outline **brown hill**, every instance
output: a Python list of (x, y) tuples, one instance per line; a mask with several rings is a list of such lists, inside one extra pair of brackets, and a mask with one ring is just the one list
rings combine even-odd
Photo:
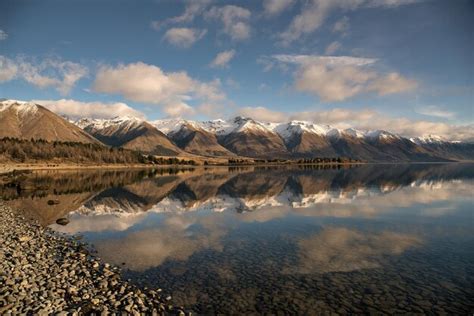
[(182, 149), (188, 152), (199, 155), (206, 156), (218, 156), (231, 157), (236, 155), (219, 144), (216, 135), (202, 129), (186, 124), (181, 127), (178, 131), (170, 133), (168, 136)]
[(0, 138), (9, 137), (21, 139), (41, 139), (49, 141), (63, 141), (101, 144), (98, 140), (68, 121), (40, 105), (34, 103), (11, 100), (4, 100), (0, 102)]
[(175, 156), (181, 154), (182, 150), (178, 147), (164, 134), (147, 122), (134, 118), (123, 117), (125, 118), (115, 118), (111, 120), (91, 120), (85, 119), (75, 123), (87, 132), (106, 144), (115, 147), (122, 147), (128, 149), (136, 150), (144, 153), (151, 154), (169, 156)]

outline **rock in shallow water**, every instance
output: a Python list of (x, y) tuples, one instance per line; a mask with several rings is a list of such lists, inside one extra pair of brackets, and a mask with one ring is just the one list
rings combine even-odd
[[(44, 229), (35, 223), (28, 222), (0, 201), (0, 240), (2, 259), (0, 263), (0, 287), (1, 293), (9, 293), (4, 299), (0, 298), (0, 314), (36, 314), (40, 313), (51, 314), (57, 314), (63, 311), (68, 311), (72, 314), (94, 313), (99, 314), (103, 312), (112, 314), (127, 311), (137, 314), (134, 304), (120, 304), (126, 301), (139, 303), (140, 307), (146, 310), (156, 310), (158, 314), (179, 314), (180, 308), (170, 307), (164, 296), (157, 297), (149, 291), (141, 291), (135, 286), (126, 281), (121, 279), (118, 269), (102, 262), (97, 258), (93, 258), (86, 249), (84, 244), (74, 239), (55, 233), (48, 229)], [(70, 221), (65, 218), (59, 218), (56, 222), (61, 225), (65, 225)], [(106, 296), (114, 299), (105, 299)]]
[(56, 220), (56, 223), (59, 225), (63, 225), (63, 226), (68, 224), (69, 222), (70, 221), (66, 218), (60, 218)]

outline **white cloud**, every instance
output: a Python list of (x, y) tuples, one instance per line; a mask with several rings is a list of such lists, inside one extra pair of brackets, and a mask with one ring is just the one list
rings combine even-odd
[(341, 48), (341, 43), (337, 41), (334, 41), (328, 45), (325, 51), (325, 52), (327, 55), (331, 55), (333, 54)]
[(232, 40), (244, 40), (250, 37), (251, 32), (251, 28), (249, 24), (249, 20), (251, 15), (250, 11), (244, 8), (238, 6), (232, 5), (227, 5), (220, 7), (214, 6), (205, 14), (205, 18), (219, 20), (223, 25), (223, 32), (231, 37)]
[(416, 0), (311, 0), (302, 6), (300, 14), (296, 15), (286, 30), (279, 34), (282, 44), (287, 45), (303, 36), (311, 33), (318, 29), (325, 21), (329, 14), (336, 10), (340, 10), (345, 11), (354, 10), (361, 7), (382, 7), (391, 8), (416, 2), (419, 2)]
[(213, 0), (186, 0), (186, 6), (184, 12), (180, 15), (175, 17), (169, 18), (163, 21), (151, 21), (151, 27), (158, 31), (162, 27), (166, 25), (173, 24), (187, 23), (191, 22), (198, 16), (202, 14), (207, 7)]
[(345, 16), (339, 20), (334, 24), (333, 28), (333, 32), (346, 33), (349, 28), (349, 18), (346, 16)]
[(218, 53), (217, 55), (211, 63), (210, 66), (216, 68), (224, 67), (228, 66), (228, 63), (232, 60), (235, 55), (235, 50), (228, 50)]
[(175, 46), (186, 48), (190, 47), (197, 41), (204, 37), (208, 30), (201, 30), (190, 28), (171, 28), (166, 31), (163, 38), (171, 44)]
[(203, 103), (197, 107), (197, 111), (199, 114), (204, 115), (211, 118), (221, 118), (225, 115), (225, 111), (227, 107), (226, 108), (221, 104), (207, 103)]
[(380, 129), (396, 133), (406, 137), (410, 137), (425, 136), (429, 134), (438, 135), (448, 140), (474, 140), (474, 124), (464, 125), (449, 124), (440, 122), (435, 122), (424, 120), (416, 120), (400, 117), (393, 117), (383, 114), (371, 109), (353, 110), (341, 108), (336, 108), (325, 111), (306, 111), (290, 113), (275, 111), (262, 107), (245, 107), (238, 110), (236, 114), (248, 116), (258, 120), (269, 122), (280, 122), (292, 120), (301, 120), (310, 121), (319, 124), (327, 124), (339, 128), (356, 128), (362, 130), (375, 130)]
[(378, 76), (376, 80), (372, 81), (368, 87), (368, 91), (373, 91), (383, 96), (384, 95), (399, 93), (414, 90), (417, 86), (417, 82), (414, 80), (408, 79), (395, 72), (392, 72), (388, 74), (383, 76)]
[(309, 93), (317, 96), (324, 102), (333, 102), (342, 101), (363, 93), (373, 92), (379, 95), (385, 95), (410, 91), (416, 88), (417, 82), (413, 80), (407, 79), (397, 73), (381, 74), (369, 67), (377, 61), (376, 59), (345, 56), (292, 55), (275, 55), (271, 58), (276, 62), (293, 64), (297, 66), (294, 85), (296, 90)]
[(58, 114), (65, 115), (72, 119), (77, 119), (85, 117), (103, 119), (112, 118), (118, 116), (131, 116), (141, 118), (145, 118), (145, 115), (141, 112), (129, 106), (125, 103), (119, 102), (112, 103), (94, 102), (85, 102), (69, 99), (62, 99), (58, 100), (32, 100), (33, 103), (39, 104)]
[(18, 67), (16, 63), (12, 60), (0, 55), (0, 82), (4, 82), (12, 80), (16, 77), (18, 71)]
[(271, 58), (279, 62), (294, 64), (299, 65), (308, 65), (320, 63), (326, 64), (332, 66), (363, 66), (372, 64), (378, 61), (377, 59), (373, 58), (367, 58), (347, 56), (330, 56), (308, 55), (299, 55), (282, 54), (278, 55), (273, 55)]
[(8, 34), (4, 31), (0, 29), (0, 41), (5, 40), (8, 38)]
[(295, 3), (295, 0), (264, 0), (263, 2), (264, 14), (268, 16), (276, 16), (280, 14), (285, 10), (290, 7)]
[[(188, 101), (196, 101), (203, 102), (224, 100), (225, 96), (220, 89), (221, 84), (219, 80), (214, 80), (210, 82), (202, 82), (192, 78), (185, 71), (177, 72), (165, 72), (156, 66), (147, 64), (140, 62), (128, 64), (120, 64), (114, 67), (106, 65), (99, 68), (93, 85), (93, 89), (98, 92), (121, 95), (129, 100), (162, 106), (167, 114), (176, 116), (179, 111), (183, 112), (187, 109), (183, 104), (188, 105)], [(170, 108), (176, 106), (180, 109), (175, 112)]]
[(288, 118), (289, 114), (281, 112), (271, 110), (267, 108), (263, 107), (244, 107), (239, 109), (238, 114), (246, 117), (250, 117), (256, 120), (268, 122), (283, 122)]
[(455, 117), (457, 113), (449, 111), (448, 111), (434, 105), (427, 105), (429, 106), (420, 107), (415, 109), (416, 112), (423, 115), (436, 117), (440, 118), (451, 119)]
[(61, 95), (67, 95), (74, 86), (76, 82), (88, 74), (88, 69), (84, 66), (80, 64), (55, 58), (47, 58), (38, 63), (35, 59), (24, 57), (18, 57), (14, 59), (10, 59), (0, 55), (0, 81), (6, 81), (16, 79), (22, 79), (42, 89), (50, 87), (54, 87)]
[(183, 102), (175, 102), (177, 103), (172, 103), (166, 104), (163, 108), (163, 112), (169, 117), (189, 117), (193, 116), (196, 112), (194, 108)]

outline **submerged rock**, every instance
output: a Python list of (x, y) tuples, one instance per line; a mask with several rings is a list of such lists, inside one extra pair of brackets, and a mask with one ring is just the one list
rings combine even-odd
[(63, 226), (68, 224), (69, 222), (70, 221), (66, 218), (60, 218), (56, 220), (56, 223), (59, 225), (63, 225)]
[[(119, 314), (126, 312), (133, 314), (149, 314), (160, 315), (179, 314), (181, 309), (170, 306), (167, 296), (157, 295), (149, 290), (140, 291), (136, 286), (121, 278), (119, 269), (103, 262), (89, 254), (86, 245), (72, 237), (68, 237), (43, 228), (14, 213), (13, 210), (0, 202), (0, 244), (2, 248), (0, 252), (0, 292), (6, 295), (0, 295), (0, 314), (48, 314), (63, 315), (65, 310), (70, 314)], [(66, 218), (59, 218), (56, 223), (64, 225), (70, 221)]]

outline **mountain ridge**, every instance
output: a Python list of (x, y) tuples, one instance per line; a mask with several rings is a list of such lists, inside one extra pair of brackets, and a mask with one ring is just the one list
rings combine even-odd
[(364, 131), (353, 128), (342, 129), (306, 121), (293, 121), (276, 123), (258, 121), (248, 117), (238, 116), (228, 120), (219, 119), (204, 121), (198, 121), (179, 119), (168, 119), (149, 121), (131, 116), (108, 119), (96, 119), (84, 118), (76, 120), (74, 124), (38, 104), (14, 100), (1, 100), (0, 105), (0, 137), (10, 137), (28, 139), (37, 137), (52, 141), (67, 141), (103, 144), (113, 147), (121, 147), (138, 151), (147, 154), (164, 156), (195, 155), (206, 157), (221, 157), (225, 158), (242, 157), (262, 159), (300, 159), (324, 157), (329, 158), (345, 157), (372, 162), (451, 161), (474, 160), (474, 144), (469, 142), (449, 141), (435, 135), (427, 135), (409, 138), (383, 130)]

